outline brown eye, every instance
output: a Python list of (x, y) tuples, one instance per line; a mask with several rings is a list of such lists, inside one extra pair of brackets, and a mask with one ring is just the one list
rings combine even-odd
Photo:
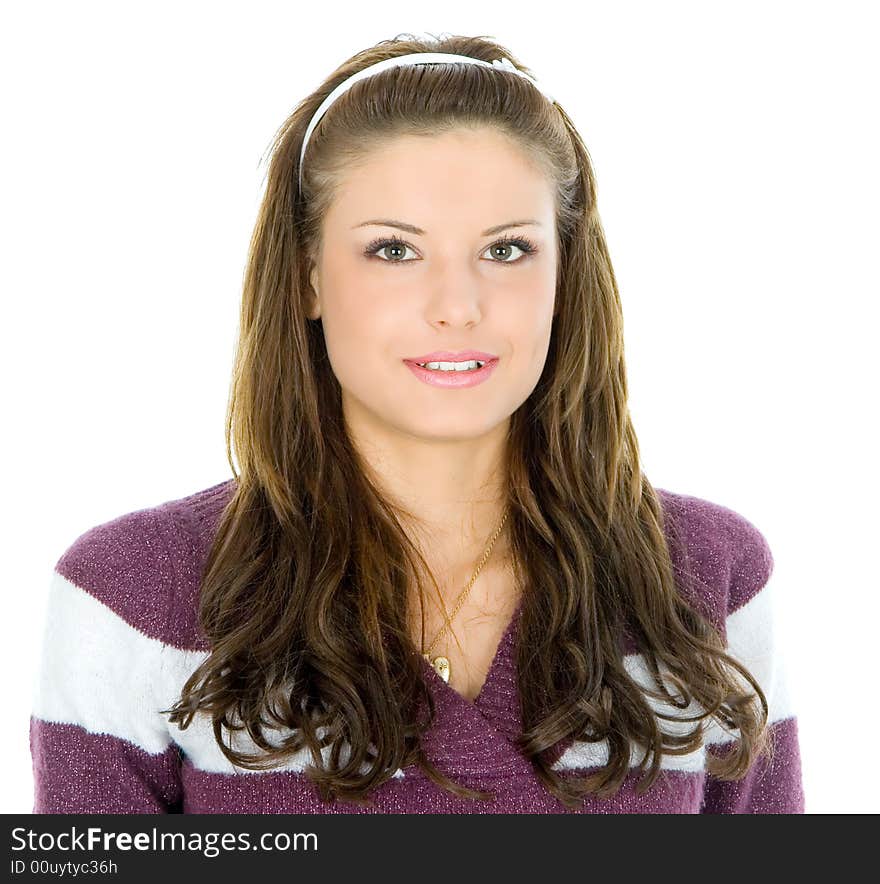
[[(501, 258), (505, 258), (510, 256), (510, 250), (517, 247), (510, 243), (497, 243), (489, 247), (493, 250), (493, 256)], [(506, 260), (502, 263), (512, 263)]]
[[(494, 243), (489, 248), (495, 257), (502, 258), (494, 263), (511, 264), (515, 264), (525, 260), (526, 256), (536, 253), (538, 249), (527, 239), (520, 237), (514, 238), (505, 238)], [(508, 250), (512, 247), (518, 249), (524, 254), (512, 260), (506, 259), (502, 259), (504, 255), (509, 254)]]
[(375, 240), (368, 245), (365, 251), (365, 255), (377, 257), (386, 263), (408, 263), (409, 259), (405, 260), (403, 257), (407, 248), (411, 248), (407, 243), (395, 236), (390, 238), (380, 238)]
[(405, 254), (407, 247), (397, 243), (393, 243), (386, 246), (381, 249), (385, 256), (390, 257), (392, 256), (402, 258)]

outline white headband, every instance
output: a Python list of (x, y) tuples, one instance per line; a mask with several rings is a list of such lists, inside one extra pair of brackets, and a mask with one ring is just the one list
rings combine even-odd
[(306, 130), (301, 150), (299, 169), (299, 185), (301, 189), (303, 161), (307, 144), (317, 124), (335, 100), (361, 79), (395, 67), (447, 62), (465, 64), (474, 64), (511, 72), (528, 80), (541, 91), (549, 101), (554, 102), (553, 98), (536, 80), (514, 66), (506, 57), (496, 60), (491, 63), (468, 56), (446, 53), (421, 52), (408, 54), (383, 60), (360, 70), (338, 85), (323, 101), (314, 114)]

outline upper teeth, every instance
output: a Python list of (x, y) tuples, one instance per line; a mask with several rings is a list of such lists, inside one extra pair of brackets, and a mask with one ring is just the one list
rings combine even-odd
[(438, 362), (416, 363), (421, 366), (431, 369), (437, 369), (445, 371), (454, 370), (459, 371), (471, 369), (484, 365), (486, 363), (476, 360), (471, 360), (466, 362)]

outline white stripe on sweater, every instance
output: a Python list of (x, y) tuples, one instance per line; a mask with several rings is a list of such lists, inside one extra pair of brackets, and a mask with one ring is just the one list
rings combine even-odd
[[(305, 748), (271, 771), (253, 771), (232, 765), (217, 745), (209, 717), (199, 713), (184, 731), (159, 712), (175, 704), (188, 677), (207, 656), (207, 652), (181, 650), (145, 635), (100, 601), (56, 571), (52, 571), (40, 668), (34, 683), (32, 715), (47, 722), (78, 725), (90, 733), (108, 735), (125, 740), (154, 755), (163, 752), (174, 741), (196, 767), (206, 771), (227, 773), (300, 772), (313, 760)], [(259, 750), (246, 733), (224, 731), (224, 738), (239, 750), (253, 753)], [(271, 744), (280, 742), (280, 731), (266, 731)], [(343, 746), (340, 757), (343, 764), (348, 754)], [(331, 746), (321, 750), (329, 761)], [(394, 777), (404, 776), (399, 768)]]
[(106, 734), (125, 739), (152, 754), (162, 753), (171, 741), (166, 724), (157, 713), (156, 677), (159, 672), (162, 644), (132, 627), (108, 607), (54, 570), (50, 585), (40, 667), (35, 683), (32, 709), (34, 716), (50, 722), (78, 725), (95, 734)]
[[(235, 766), (226, 758), (215, 741), (210, 718), (200, 713), (184, 731), (159, 712), (175, 703), (190, 673), (209, 655), (204, 651), (184, 651), (144, 635), (103, 603), (55, 571), (50, 586), (41, 665), (34, 684), (33, 715), (47, 722), (74, 724), (93, 734), (107, 734), (127, 741), (154, 755), (166, 750), (173, 741), (197, 769), (221, 773), (262, 773)], [(727, 620), (730, 653), (747, 665), (767, 693), (771, 723), (792, 715), (780, 660), (773, 654), (771, 598), (767, 587)], [(576, 768), (605, 764), (609, 754), (606, 740), (595, 744), (577, 741), (557, 761), (555, 769)], [(686, 756), (663, 756), (663, 768), (702, 771), (705, 749)], [(650, 683), (642, 654), (630, 654), (623, 660), (628, 672), (641, 685)], [(313, 760), (307, 750), (301, 750), (283, 765), (266, 772), (289, 771), (300, 772)], [(257, 752), (257, 747), (245, 733), (224, 731), (224, 738), (242, 751)], [(732, 738), (718, 727), (707, 727), (708, 742), (719, 742)], [(680, 716), (683, 712), (648, 698), (652, 708)], [(683, 732), (692, 725), (660, 722), (666, 731)], [(279, 743), (280, 731), (266, 731), (271, 743)], [(631, 766), (638, 763), (642, 752), (632, 749)], [(330, 747), (324, 747), (324, 757), (329, 759)], [(393, 776), (403, 777), (400, 768)]]
[[(772, 576), (766, 585), (744, 605), (726, 618), (727, 652), (746, 667), (758, 682), (767, 697), (769, 726), (794, 716), (786, 679), (784, 655), (780, 653), (776, 635)], [(593, 743), (576, 740), (556, 763), (553, 769), (570, 769), (605, 765), (608, 760), (608, 741)], [(661, 766), (665, 769), (692, 771), (705, 770), (705, 746), (694, 752), (678, 756), (664, 755)], [(642, 654), (631, 654), (624, 657), (624, 665), (631, 677), (642, 687), (653, 685)], [(705, 724), (704, 743), (716, 745), (738, 738), (720, 726), (714, 717)], [(695, 702), (683, 710), (648, 697), (647, 701), (653, 710), (677, 717), (692, 717), (701, 709)], [(683, 734), (694, 728), (694, 722), (679, 722), (661, 719), (659, 726), (668, 733)], [(633, 746), (630, 755), (630, 766), (638, 765), (645, 749)], [(749, 693), (753, 692), (751, 685), (738, 673), (734, 673)], [(669, 672), (661, 666), (661, 674)]]

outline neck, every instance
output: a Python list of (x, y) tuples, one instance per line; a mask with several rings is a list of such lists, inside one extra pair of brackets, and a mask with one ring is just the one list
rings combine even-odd
[[(507, 424), (499, 425), (483, 435), (461, 439), (427, 439), (392, 431), (362, 421), (348, 428), (354, 448), (368, 477), (395, 506), (404, 529), (429, 561), (448, 571), (472, 573), (498, 527), (507, 507), (506, 443)], [(493, 548), (492, 559), (504, 550), (506, 530), (502, 530)]]

